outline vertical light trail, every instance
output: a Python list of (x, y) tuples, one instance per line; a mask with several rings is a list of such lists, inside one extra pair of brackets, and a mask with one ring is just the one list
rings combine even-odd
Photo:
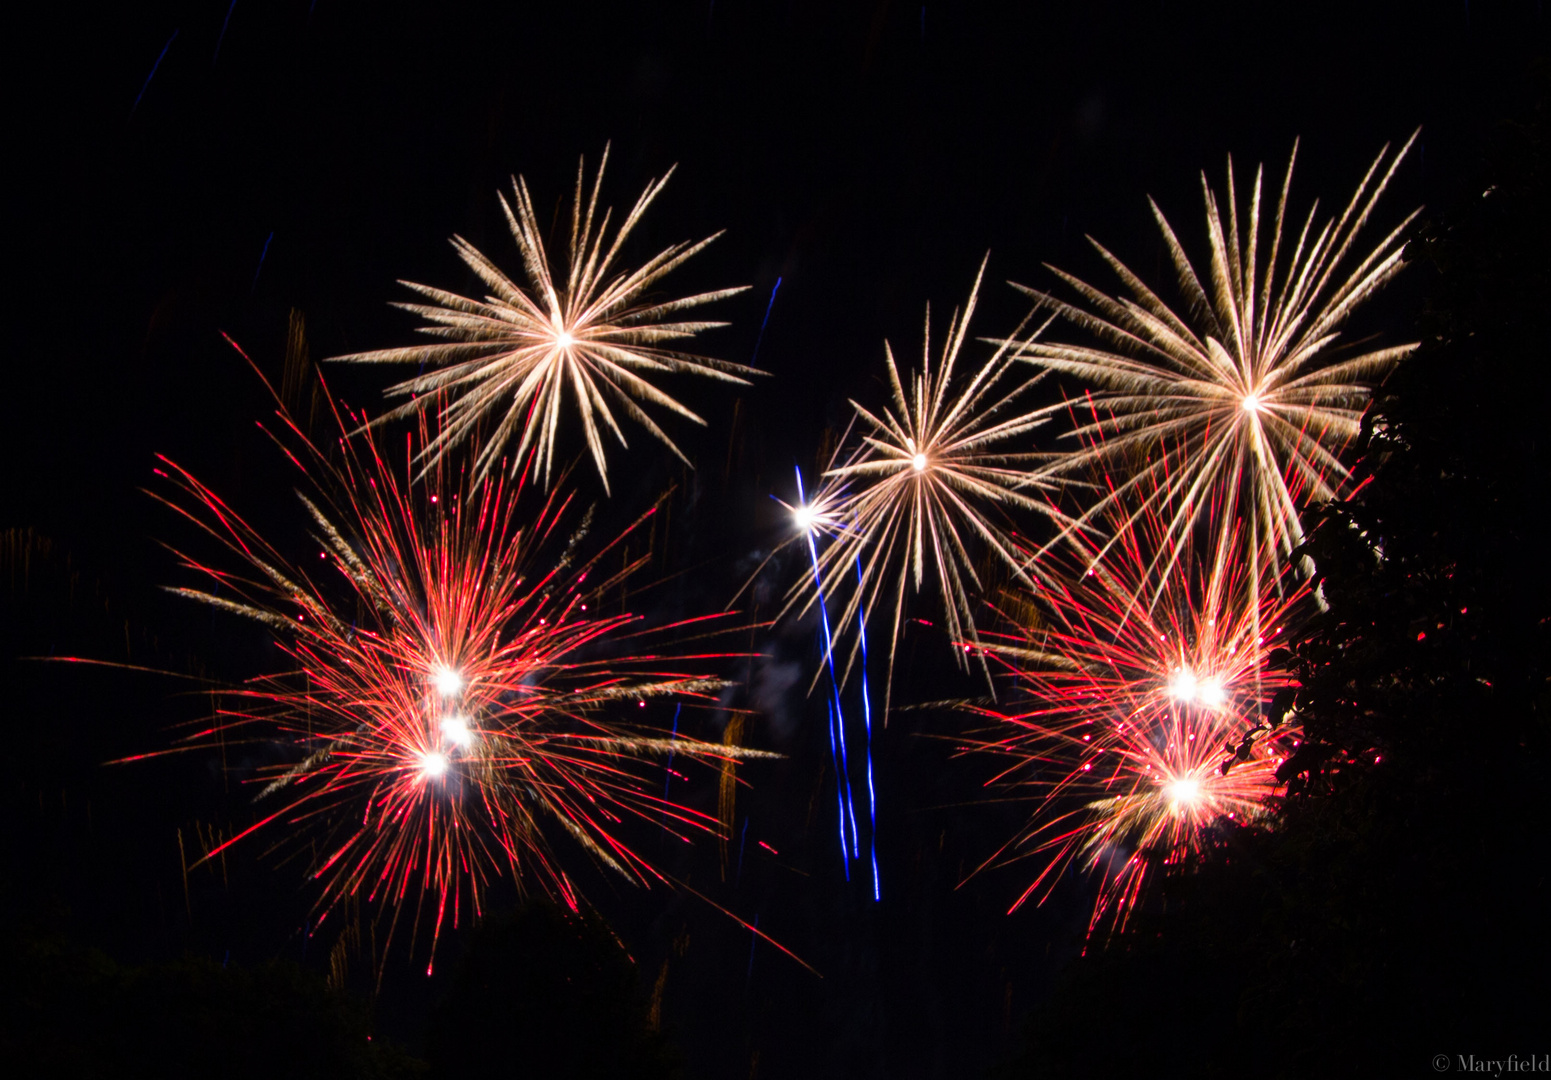
[(221, 28), (212, 58), (212, 67), (216, 64), (219, 54), (230, 19), (236, 4), (236, 0), (231, 0), (230, 4)]
[(250, 294), (256, 291), (256, 287), (270, 246), (275, 232), (272, 230), (267, 237), (262, 250), (260, 259), (257, 266), (250, 289)]
[(832, 758), (837, 778), (837, 817), (839, 824), (840, 843), (846, 880), (849, 881), (849, 862), (846, 838), (846, 819), (843, 781), (836, 747), (834, 703), (829, 701), (827, 707)]
[[(866, 749), (866, 770), (869, 802), (870, 844), (874, 900), (881, 901), (881, 894), (876, 847), (876, 798), (871, 747), (872, 734), (867, 676), (867, 650), (865, 628), (866, 614), (864, 605), (858, 608), (858, 629), (862, 663), (861, 668), (861, 684), (864, 721), (867, 736)], [(861, 590), (864, 580), (859, 555), (857, 559), (858, 586)]]
[(850, 837), (849, 858), (860, 859), (859, 837), (854, 808), (854, 796), (851, 789), (847, 748), (844, 733), (844, 720), (837, 688), (835, 699), (836, 730), (839, 734), (840, 767), (843, 772), (845, 809), (850, 829)]
[[(665, 771), (664, 798), (667, 798), (669, 786), (671, 781), (675, 747), (670, 746)], [(672, 724), (672, 732), (670, 739), (676, 741), (680, 712), (683, 703), (678, 703), (676, 707)]]
[(776, 295), (783, 278), (778, 277), (767, 304), (767, 309), (763, 319), (750, 362), (751, 367), (757, 360), (758, 354), (769, 319)]
[[(838, 742), (837, 783), (841, 805), (841, 843), (843, 858), (846, 862), (846, 876), (849, 881), (849, 859), (861, 857), (854, 812), (854, 800), (851, 793), (840, 686), (834, 667), (832, 636), (821, 586), (821, 577), (812, 527), (804, 530), (809, 550), (824, 639), (825, 658), (830, 671), (833, 696), (831, 727), (832, 751), (833, 756)], [(800, 505), (807, 505), (799, 466), (795, 471)], [(847, 844), (846, 827), (849, 820), (851, 843)]]

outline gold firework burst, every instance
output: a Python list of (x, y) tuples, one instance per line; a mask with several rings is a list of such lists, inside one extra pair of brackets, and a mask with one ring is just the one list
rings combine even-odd
[[(801, 526), (832, 532), (834, 539), (816, 559), (815, 573), (793, 588), (787, 606), (808, 609), (821, 592), (826, 602), (843, 595), (835, 625), (837, 638), (868, 613), (883, 611), (890, 625), (888, 667), (891, 685), (895, 649), (904, 617), (907, 585), (919, 592), (934, 575), (951, 640), (976, 642), (971, 594), (984, 588), (970, 548), (976, 545), (1019, 580), (1029, 584), (1028, 561), (998, 512), (1008, 507), (1033, 511), (1065, 524), (1070, 520), (1035, 493), (1050, 482), (1037, 479), (1028, 467), (1046, 456), (1008, 445), (1046, 421), (1046, 410), (1023, 411), (1016, 403), (1042, 376), (1004, 380), (1028, 339), (1013, 335), (965, 381), (954, 379), (986, 266), (983, 261), (963, 313), (955, 309), (934, 370), (929, 307), (925, 326), (922, 368), (911, 377), (908, 393), (888, 342), (884, 353), (893, 403), (877, 413), (852, 400), (862, 437), (849, 456), (828, 469), (813, 502), (794, 511)], [(855, 660), (861, 637), (857, 634), (847, 661), (847, 674)]]
[(1400, 272), (1405, 229), (1421, 210), (1414, 211), (1348, 271), (1344, 269), (1362, 230), (1417, 134), (1387, 164), (1388, 144), (1381, 150), (1341, 214), (1317, 226), (1318, 202), (1311, 208), (1284, 263), (1288, 199), (1297, 146), (1291, 156), (1269, 233), (1269, 252), (1262, 247), (1262, 174), (1257, 168), (1244, 232), (1229, 158), (1226, 228), (1216, 194), (1202, 175), (1211, 263), (1208, 289), (1157, 204), (1149, 200), (1166, 243), (1186, 309), (1179, 315), (1099, 242), (1088, 238), (1131, 296), (1113, 297), (1068, 273), (1049, 268), (1087, 304), (1084, 308), (1022, 285), (1013, 285), (1097, 338), (1093, 347), (1041, 340), (1029, 343), (1019, 355), (1041, 367), (1077, 377), (1097, 389), (1083, 405), (1090, 418), (1068, 434), (1083, 445), (1051, 466), (1054, 476), (1115, 469), (1128, 478), (1077, 519), (1085, 525), (1142, 486), (1150, 492), (1135, 513), (1167, 512), (1169, 534), (1177, 540), (1216, 498), (1228, 504), (1217, 521), (1232, 522), (1240, 502), (1275, 560), (1302, 540), (1298, 501), (1339, 498), (1347, 491), (1350, 473), (1338, 454), (1357, 433), (1371, 385), (1415, 346), (1340, 349), (1338, 335), (1355, 308)]
[(756, 369), (674, 349), (673, 344), (725, 323), (681, 320), (681, 313), (744, 291), (744, 287), (702, 293), (674, 300), (648, 299), (647, 291), (721, 235), (671, 245), (634, 271), (615, 268), (622, 247), (673, 172), (651, 182), (610, 238), (611, 209), (598, 210), (608, 151), (606, 147), (589, 193), (584, 192), (585, 163), (579, 163), (571, 217), (568, 262), (563, 278), (554, 275), (528, 187), (522, 177), (513, 178), (513, 202), (498, 196), (522, 257), (528, 287), (521, 287), (464, 238), (453, 236), (453, 248), (492, 293), (480, 301), (405, 280), (400, 283), (433, 302), (395, 304), (428, 320), (421, 331), (441, 342), (332, 357), (337, 362), (433, 364), (436, 368), (389, 387), (390, 396), (411, 398), (382, 419), (407, 416), (449, 397), (440, 433), (422, 455), (429, 463), (471, 436), (488, 417), (496, 423), (476, 459), (477, 474), (486, 476), (516, 438), (515, 468), (521, 468), (531, 447), (536, 453), (539, 478), (547, 485), (552, 473), (564, 397), (571, 396), (605, 492), (609, 490), (603, 428), (627, 446), (616, 412), (636, 422), (688, 464), (688, 460), (640, 404), (653, 405), (702, 425), (703, 419), (648, 380), (660, 373), (688, 373), (744, 385)]

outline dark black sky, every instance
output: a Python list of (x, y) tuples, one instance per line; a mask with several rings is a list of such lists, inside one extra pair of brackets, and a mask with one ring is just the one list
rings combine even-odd
[[(758, 358), (773, 377), (742, 397), (693, 384), (678, 389), (712, 421), (704, 433), (674, 428), (699, 469), (680, 491), (680, 562), (701, 567), (664, 605), (720, 607), (774, 528), (769, 492), (784, 494), (793, 463), (810, 466), (823, 429), (844, 421), (848, 396), (877, 401), (883, 337), (915, 356), (922, 306), (961, 303), (983, 253), (992, 252), (982, 331), (1007, 330), (1022, 313), (1005, 279), (1048, 284), (1045, 261), (1097, 274), (1086, 232), (1159, 281), (1162, 253), (1143, 196), (1155, 196), (1191, 246), (1199, 239), (1200, 168), (1220, 185), (1225, 156), (1278, 171), (1301, 136), (1296, 202), (1343, 200), (1379, 147), (1424, 127), (1379, 225), (1419, 203), (1442, 204), (1470, 174), (1483, 130), (1507, 111), (1546, 30), (1541, 2), (864, 4), (731, 0), (712, 3), (409, 5), (208, 1), (32, 11), (8, 33), (11, 297), (0, 527), (31, 527), (69, 555), (80, 577), (31, 607), (12, 654), (118, 649), (117, 630), (158, 664), (198, 659), (227, 678), (251, 673), (259, 645), (222, 640), (208, 618), (156, 598), (174, 568), (154, 540), (178, 537), (176, 523), (142, 494), (155, 451), (175, 456), (264, 521), (291, 514), (277, 460), (252, 427), (267, 411), (262, 388), (218, 335), (224, 329), (275, 372), (291, 308), (306, 314), (313, 356), (408, 342), (411, 320), (386, 308), (402, 278), (473, 289), (445, 240), (456, 231), (508, 265), (515, 256), (494, 193), (522, 171), (541, 206), (569, 192), (578, 156), (614, 144), (606, 194), (617, 206), (675, 162), (680, 170), (642, 229), (635, 253), (726, 228), (727, 234), (679, 276), (678, 288), (754, 286), (721, 310), (732, 326), (707, 338), (707, 351), (746, 362), (777, 277), (782, 281)], [(738, 817), (783, 858), (748, 857), (737, 881), (719, 882), (713, 845), (676, 865), (822, 969), (821, 982), (763, 948), (749, 961), (749, 934), (692, 902), (598, 884), (595, 899), (653, 979), (674, 938), (689, 936), (669, 967), (667, 1011), (698, 1077), (761, 1076), (960, 1077), (997, 1058), (1072, 943), (1081, 885), (1047, 911), (1002, 915), (1024, 878), (1013, 869), (954, 886), (1016, 823), (1017, 808), (975, 804), (984, 770), (946, 755), (944, 718), (900, 719), (880, 745), (884, 904), (839, 880), (822, 723), (795, 695), (787, 718), (769, 717), (765, 737), (794, 756), (750, 778)], [(162, 745), (166, 723), (198, 712), (195, 704), (130, 677), (69, 675), (8, 659), (21, 709), (50, 715), (16, 799), (38, 807), (19, 844), (43, 894), (62, 899), (78, 932), (135, 957), (194, 951), (300, 955), (309, 897), (296, 864), (242, 852), (229, 889), (202, 878), (185, 912), (173, 830), (250, 813), (207, 763), (158, 763), (105, 774), (100, 761)], [(382, 1023), (407, 1040), (437, 988), (406, 961), (390, 969)], [(618, 464), (621, 515), (679, 476), (645, 446)], [(1404, 337), (1414, 301), (1403, 283), (1365, 317), (1361, 328)], [(330, 376), (350, 401), (375, 408), (389, 372), (353, 370)], [(800, 632), (760, 643), (789, 661), (806, 647)], [(919, 698), (953, 691), (935, 684), (906, 687)]]

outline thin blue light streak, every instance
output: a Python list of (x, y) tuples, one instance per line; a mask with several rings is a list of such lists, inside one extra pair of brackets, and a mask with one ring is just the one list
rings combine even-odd
[(854, 798), (851, 788), (846, 744), (843, 731), (843, 716), (837, 711), (837, 728), (841, 730), (840, 747), (841, 767), (844, 771), (846, 794), (846, 810), (849, 821), (851, 838), (850, 857), (854, 859), (860, 859), (859, 844), (859, 836), (854, 809)]
[(222, 43), (229, 24), (230, 17), (235, 7), (236, 0), (231, 0), (228, 10), (224, 19), (220, 34), (212, 58), (212, 67), (216, 63)]
[[(850, 786), (847, 749), (845, 740), (843, 707), (840, 697), (840, 687), (834, 664), (832, 637), (822, 590), (822, 584), (813, 532), (810, 527), (805, 532), (810, 554), (824, 637), (825, 655), (830, 673), (834, 696), (832, 728), (832, 737), (838, 733), (839, 760), (837, 764), (837, 780), (842, 806), (842, 858), (859, 858), (859, 837), (854, 814), (854, 799)], [(806, 505), (806, 498), (802, 483), (800, 467), (795, 470), (800, 504)], [(849, 818), (851, 843), (847, 844), (844, 829)]]
[(134, 114), (150, 83), (173, 42), (181, 30), (177, 27), (169, 38), (154, 64), (132, 106), (130, 116)]
[[(675, 748), (671, 745), (665, 770), (664, 798), (667, 798), (672, 776), (671, 768), (675, 752)], [(679, 718), (682, 702), (676, 705), (672, 726), (671, 740), (676, 741)]]
[(266, 239), (254, 276), (250, 292), (256, 291), (256, 286), (264, 264), (271, 243), (275, 232), (272, 230)]
[[(865, 631), (866, 612), (864, 604), (859, 601), (858, 624), (862, 664), (861, 671), (861, 685), (865, 727), (867, 735), (866, 750), (866, 767), (869, 802), (870, 832), (870, 850), (872, 866), (874, 899), (881, 902), (881, 893), (876, 846), (876, 796), (871, 748), (872, 736), (869, 693), (867, 683), (867, 651)], [(858, 555), (856, 563), (859, 591), (863, 584), (862, 566)]]
[(776, 295), (782, 281), (782, 277), (778, 277), (767, 304), (767, 309), (764, 316), (750, 363), (751, 367), (756, 360), (759, 350), (771, 312)]
[(837, 816), (842, 859), (846, 880), (849, 881), (849, 860), (847, 856), (846, 831), (846, 819), (844, 801), (844, 788), (841, 778), (839, 762), (836, 749), (834, 705), (832, 701), (827, 703), (830, 743), (831, 741), (832, 761), (836, 770), (837, 782)]

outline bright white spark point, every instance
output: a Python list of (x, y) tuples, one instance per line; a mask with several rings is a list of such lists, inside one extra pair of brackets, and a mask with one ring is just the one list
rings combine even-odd
[(444, 717), (441, 723), (441, 731), (447, 740), (461, 748), (466, 749), (471, 746), (474, 740), (474, 733), (470, 728), (465, 717), (456, 714)]
[(460, 673), (453, 669), (444, 667), (437, 670), (434, 674), (432, 680), (436, 690), (442, 697), (450, 697), (459, 693), (465, 684)]
[(1181, 667), (1170, 678), (1168, 686), (1168, 693), (1175, 700), (1187, 703), (1193, 702), (1197, 698), (1198, 684), (1195, 675), (1189, 668)]
[(1226, 690), (1217, 678), (1209, 678), (1199, 685), (1198, 696), (1201, 703), (1209, 707), (1215, 708), (1223, 706), (1227, 700)]
[(439, 778), (445, 774), (449, 766), (449, 761), (445, 754), (437, 752), (427, 752), (420, 755), (420, 763), (421, 773), (423, 777), (434, 779)]
[(563, 331), (557, 335), (556, 341), (559, 347), (564, 348), (569, 348), (573, 346), (575, 341), (572, 335), (569, 332)]
[(1183, 778), (1171, 782), (1164, 786), (1164, 793), (1171, 803), (1175, 804), (1195, 802), (1200, 796), (1200, 783), (1195, 779)]
[(912, 465), (915, 471), (920, 472), (925, 471), (927, 464), (927, 456), (923, 453), (916, 453), (912, 460)]
[(800, 505), (793, 510), (794, 521), (799, 530), (806, 533), (812, 528), (814, 512), (810, 506)]
[(1242, 408), (1247, 412), (1257, 412), (1262, 407), (1261, 402), (1258, 396), (1254, 394), (1248, 394), (1242, 401)]

